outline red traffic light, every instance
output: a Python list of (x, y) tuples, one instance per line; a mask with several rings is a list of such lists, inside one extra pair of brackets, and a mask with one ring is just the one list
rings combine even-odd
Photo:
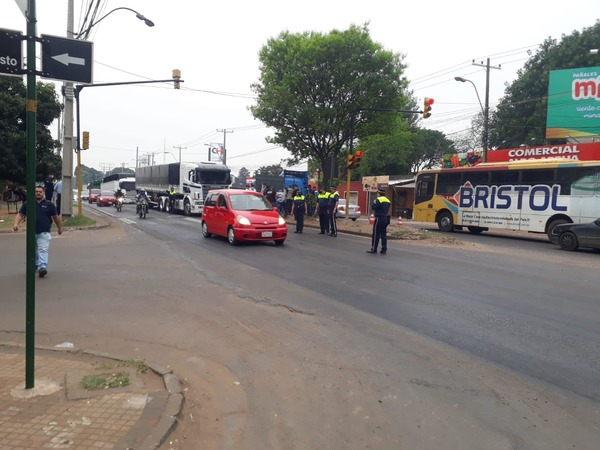
[(426, 97), (424, 100), (424, 104), (423, 111), (422, 116), (423, 114), (423, 118), (429, 118), (431, 115), (431, 111), (432, 107), (430, 106), (434, 103), (434, 99)]
[(361, 151), (357, 151), (355, 155), (356, 157), (361, 158), (363, 156), (363, 152)]
[(430, 105), (434, 104), (434, 99), (432, 98), (425, 98), (425, 100), (424, 101), (426, 106), (430, 106)]

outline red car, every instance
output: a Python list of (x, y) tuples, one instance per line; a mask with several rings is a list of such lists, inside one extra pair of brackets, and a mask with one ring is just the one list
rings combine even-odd
[(101, 191), (100, 189), (91, 189), (89, 190), (88, 203), (96, 203), (96, 200)]
[(209, 238), (213, 234), (226, 237), (231, 245), (235, 245), (242, 241), (274, 241), (276, 245), (282, 245), (287, 237), (287, 225), (285, 221), (264, 195), (252, 191), (229, 189), (209, 191), (204, 204), (202, 216), (202, 233), (205, 238)]
[(116, 197), (114, 192), (109, 190), (102, 190), (98, 196), (97, 197), (96, 202), (99, 207), (103, 206), (107, 206), (114, 205), (117, 201)]

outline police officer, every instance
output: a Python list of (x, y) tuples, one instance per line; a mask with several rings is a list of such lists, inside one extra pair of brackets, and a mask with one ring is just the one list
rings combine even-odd
[(304, 224), (304, 217), (306, 213), (306, 200), (301, 190), (298, 190), (296, 194), (293, 198), (293, 213), (296, 220), (296, 231), (293, 233), (302, 233)]
[(367, 253), (376, 254), (380, 238), (382, 246), (380, 254), (385, 254), (387, 251), (387, 227), (390, 222), (389, 211), (391, 204), (390, 200), (385, 197), (385, 190), (380, 189), (377, 193), (378, 197), (372, 205), (372, 210), (374, 214), (374, 219), (372, 239), (372, 245), (370, 250), (367, 250)]
[(336, 189), (336, 185), (331, 185), (330, 188), (328, 203), (329, 227), (330, 232), (329, 236), (333, 237), (337, 237), (337, 220), (336, 215), (337, 211), (337, 207), (339, 200), (339, 195)]
[(319, 218), (320, 230), (320, 234), (329, 234), (329, 224), (330, 220), (328, 214), (329, 194), (324, 188), (320, 188), (317, 197), (317, 211)]
[(173, 186), (171, 186), (168, 192), (169, 202), (169, 213), (173, 213), (174, 211), (175, 203), (177, 192)]

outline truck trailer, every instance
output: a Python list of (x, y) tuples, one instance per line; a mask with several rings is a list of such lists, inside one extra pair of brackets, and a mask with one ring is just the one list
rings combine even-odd
[[(173, 163), (135, 168), (136, 189), (145, 191), (150, 200), (150, 206), (164, 212), (182, 212), (187, 215), (202, 213), (205, 199), (209, 190), (216, 189), (229, 188), (232, 183), (230, 169), (223, 164), (212, 162), (201, 162), (197, 163)], [(174, 196), (169, 194), (172, 188), (175, 192)]]

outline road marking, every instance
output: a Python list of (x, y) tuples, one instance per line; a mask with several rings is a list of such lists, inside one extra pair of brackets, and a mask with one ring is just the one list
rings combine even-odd
[(197, 223), (201, 223), (201, 219), (191, 218), (192, 217), (187, 217), (183, 219), (185, 220)]
[(136, 224), (136, 222), (126, 218), (119, 218), (119, 220), (127, 224)]

